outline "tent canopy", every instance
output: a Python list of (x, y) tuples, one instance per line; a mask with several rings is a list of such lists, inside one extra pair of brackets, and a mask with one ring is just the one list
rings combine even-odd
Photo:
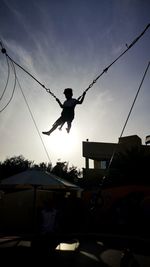
[(30, 187), (36, 186), (40, 188), (51, 188), (70, 189), (76, 189), (76, 190), (80, 189), (80, 187), (61, 178), (51, 173), (46, 172), (37, 170), (28, 170), (26, 171), (25, 171), (1, 180), (1, 182), (0, 186), (5, 187), (5, 186), (20, 187)]

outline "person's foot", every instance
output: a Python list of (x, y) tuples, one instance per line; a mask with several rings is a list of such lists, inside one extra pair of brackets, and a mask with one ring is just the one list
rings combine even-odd
[(46, 135), (50, 135), (50, 134), (49, 130), (48, 132), (41, 132)]

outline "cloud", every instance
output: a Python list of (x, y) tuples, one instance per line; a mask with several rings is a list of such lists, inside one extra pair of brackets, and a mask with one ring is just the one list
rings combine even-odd
[(31, 69), (32, 67), (33, 69), (34, 63), (33, 65), (33, 60), (29, 53), (24, 47), (19, 45), (20, 44), (15, 42), (17, 41), (9, 40), (7, 42), (8, 52), (7, 52), (10, 56), (10, 58), (13, 52), (14, 57), (14, 61), (18, 59), (20, 59), (18, 60), (23, 63), (21, 64), (28, 68), (29, 65)]

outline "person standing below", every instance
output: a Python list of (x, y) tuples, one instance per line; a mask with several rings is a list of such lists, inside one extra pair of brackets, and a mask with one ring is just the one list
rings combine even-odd
[(78, 99), (72, 98), (73, 94), (72, 89), (70, 88), (66, 88), (64, 91), (64, 92), (66, 99), (63, 105), (57, 97), (56, 100), (60, 106), (63, 110), (62, 109), (61, 115), (56, 121), (53, 125), (51, 129), (48, 131), (41, 132), (44, 133), (42, 134), (49, 135), (60, 125), (59, 130), (61, 130), (64, 124), (67, 123), (67, 127), (66, 129), (69, 134), (70, 131), (72, 122), (74, 118), (75, 114), (75, 106), (78, 104), (82, 104), (85, 96), (86, 92), (84, 92), (79, 101), (79, 97)]
[(41, 228), (40, 230), (42, 234), (53, 233), (55, 232), (56, 228), (56, 219), (57, 211), (53, 205), (53, 203), (46, 201), (45, 200), (44, 206), (41, 211)]
[(51, 200), (46, 200), (42, 208), (39, 212), (39, 237), (40, 237), (38, 241), (40, 241), (36, 244), (39, 245), (40, 253), (43, 255), (48, 255), (49, 252), (54, 252), (55, 249), (59, 243), (59, 239), (57, 235), (57, 234), (59, 231), (59, 223), (57, 218), (58, 212), (57, 208), (56, 208), (54, 203), (51, 198)]

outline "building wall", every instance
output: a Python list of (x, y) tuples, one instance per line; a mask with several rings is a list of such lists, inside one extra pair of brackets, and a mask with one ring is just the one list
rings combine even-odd
[[(101, 180), (103, 176), (107, 175), (107, 169), (109, 165), (110, 160), (114, 153), (118, 152), (122, 152), (133, 147), (138, 146), (142, 146), (146, 149), (144, 150), (149, 150), (149, 154), (150, 152), (150, 146), (142, 145), (142, 142), (140, 138), (136, 135), (131, 135), (133, 136), (127, 136), (119, 138), (118, 143), (114, 143), (90, 142), (89, 141), (83, 142), (83, 156), (85, 159), (85, 167), (83, 170), (83, 178), (90, 181), (92, 180), (95, 181), (99, 179), (100, 180)], [(89, 159), (94, 161), (93, 162), (93, 168), (89, 168)]]

